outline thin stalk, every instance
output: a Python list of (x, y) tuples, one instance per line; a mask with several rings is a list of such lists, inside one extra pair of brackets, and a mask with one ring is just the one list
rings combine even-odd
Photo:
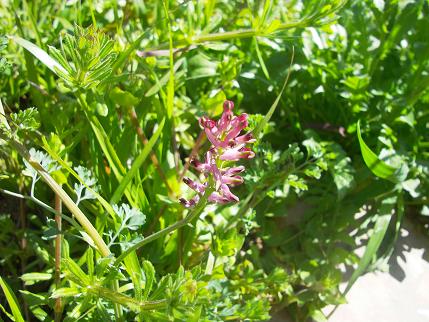
[(151, 225), (146, 229), (145, 234), (150, 234), (152, 233), (154, 229), (156, 224), (164, 213), (167, 208), (167, 205), (163, 205), (160, 210), (157, 214), (153, 219), (151, 222)]
[[(128, 109), (128, 113), (132, 123), (134, 126), (136, 130), (138, 136), (143, 146), (147, 145), (149, 141), (148, 140), (142, 128), (140, 127), (134, 107), (132, 107)], [(173, 195), (173, 191), (168, 182), (164, 172), (163, 171), (158, 160), (158, 159), (153, 151), (150, 152), (150, 157), (152, 162), (161, 178), (166, 186), (168, 191), (170, 195)]]
[[(40, 163), (32, 159), (31, 158), (28, 152), (22, 144), (13, 139), (8, 138), (0, 134), (0, 138), (1, 137), (8, 141), (27, 162), (36, 170), (38, 174), (59, 197), (65, 205), (76, 218), (81, 225), (84, 230), (91, 238), (101, 254), (106, 257), (112, 254), (97, 231), (91, 223), (83, 213), (76, 205), (74, 202), (55, 180), (51, 176), (40, 164)], [(16, 196), (22, 196), (20, 195), (16, 194)]]
[(204, 194), (201, 198), (198, 203), (190, 212), (186, 217), (167, 227), (163, 229), (152, 234), (136, 244), (132, 246), (122, 253), (115, 261), (114, 266), (119, 266), (122, 261), (132, 252), (155, 240), (172, 232), (190, 223), (201, 214), (207, 203), (209, 195), (215, 190), (211, 189), (207, 189)]
[[(6, 136), (0, 133), (0, 138), (7, 140), (28, 163), (36, 170), (39, 175), (48, 185), (75, 217), (82, 227), (92, 240), (100, 253), (103, 257), (107, 257), (111, 255), (110, 250), (98, 232), (92, 224), (74, 202), (61, 187), (39, 163), (31, 158), (29, 153), (23, 145), (17, 141)], [(122, 321), (122, 309), (119, 304), (114, 304), (116, 321)], [(112, 284), (112, 288), (116, 291), (119, 287), (119, 283), (116, 279)]]
[(95, 228), (83, 213), (76, 205), (72, 199), (68, 195), (52, 177), (41, 167), (39, 163), (34, 161), (29, 158), (27, 161), (35, 168), (38, 173), (42, 178), (59, 197), (65, 205), (75, 217), (85, 231), (91, 238), (102, 256), (107, 257), (111, 255), (111, 252), (98, 232)]
[(125, 306), (129, 308), (134, 311), (139, 312), (147, 310), (151, 310), (165, 308), (167, 303), (165, 299), (154, 301), (139, 301), (133, 298), (117, 292), (112, 292), (112, 290), (101, 286), (96, 285), (92, 285), (86, 288), (87, 292), (106, 299), (115, 303), (119, 305)]
[(178, 181), (181, 182), (182, 180), (189, 168), (191, 160), (197, 155), (199, 150), (201, 146), (204, 141), (205, 137), (204, 132), (201, 132), (198, 137), (193, 148), (192, 147), (191, 153), (187, 161), (186, 162), (184, 167), (181, 173)]
[[(27, 240), (25, 236), (26, 230), (26, 208), (25, 204), (24, 199), (20, 199), (19, 202), (19, 210), (20, 224), (23, 235), (21, 239), (21, 251), (22, 249), (20, 262), (21, 264), (21, 274), (24, 274), (26, 271), (26, 256)], [(24, 301), (23, 305), (24, 309), (24, 313), (27, 320), (30, 318), (27, 301)], [(24, 291), (26, 288), (26, 286), (24, 282), (23, 285)], [(22, 189), (22, 186), (19, 188)]]
[[(191, 45), (204, 43), (206, 42), (223, 41), (237, 39), (268, 36), (271, 35), (275, 32), (267, 33), (260, 29), (251, 28), (249, 29), (244, 29), (225, 32), (215, 33), (203, 35), (197, 35), (190, 39), (184, 39), (174, 42), (172, 47), (177, 48)], [(300, 21), (280, 24), (276, 31), (308, 26), (312, 20), (310, 19), (306, 19)], [(164, 49), (169, 48), (170, 42), (151, 48), (139, 54), (144, 56), (148, 52), (153, 52)]]
[(4, 189), (0, 188), (0, 192), (4, 193), (11, 196), (22, 199), (30, 200), (34, 202), (46, 210), (55, 214), (55, 209), (49, 206), (32, 196), (28, 196), (17, 193)]
[[(61, 257), (62, 237), (61, 233), (62, 229), (62, 220), (61, 216), (62, 210), (62, 204), (61, 199), (57, 193), (55, 196), (55, 209), (56, 213), (55, 215), (55, 219), (59, 233), (56, 235), (55, 244), (55, 279), (56, 289), (60, 288), (61, 278), (60, 273), (61, 275)], [(62, 302), (61, 297), (57, 297), (55, 301), (54, 312), (54, 316), (55, 322), (60, 322), (62, 318)]]

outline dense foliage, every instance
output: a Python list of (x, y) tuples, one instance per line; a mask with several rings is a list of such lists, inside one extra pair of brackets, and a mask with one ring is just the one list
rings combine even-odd
[[(0, 309), (5, 318), (17, 321), (173, 321), (269, 320), (271, 314), (284, 309), (295, 321), (324, 320), (323, 307), (344, 303), (346, 293), (358, 277), (370, 269), (386, 267), (404, 215), (410, 216), (427, 229), (429, 178), (429, 74), (428, 0), (354, 1), (327, 0), (257, 1), (21, 1), (6, 0), (0, 3), (0, 221), (0, 237)], [(220, 119), (226, 99), (235, 102), (234, 114), (247, 113), (242, 133), (252, 133), (252, 159), (221, 157), (225, 150), (238, 146), (219, 143), (219, 158), (211, 164), (225, 173), (223, 161), (238, 161), (243, 183), (235, 187), (218, 187), (216, 169), (200, 176), (194, 167), (198, 158), (202, 163), (213, 141), (210, 137), (213, 126), (205, 117)], [(190, 190), (204, 177), (207, 185), (199, 190), (199, 199)], [(345, 292), (339, 289), (345, 272), (351, 272)], [(236, 140), (237, 133), (219, 131), (219, 135)], [(360, 259), (354, 251), (363, 244), (367, 248)], [(219, 201), (208, 196), (215, 190), (222, 191)]]

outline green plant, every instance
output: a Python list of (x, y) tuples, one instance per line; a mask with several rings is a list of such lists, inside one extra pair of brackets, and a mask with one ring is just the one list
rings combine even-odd
[[(347, 292), (360, 275), (383, 265), (391, 254), (404, 215), (423, 214), (412, 217), (424, 223), (428, 212), (427, 121), (427, 54), (429, 46), (425, 34), (429, 9), (426, 1), (310, 1), (186, 1), (180, 4), (172, 1), (121, 2), (77, 1), (6, 2), (0, 6), (0, 76), (0, 187), (2, 231), (0, 235), (2, 288), (6, 301), (0, 298), (1, 309), (9, 318), (30, 320), (183, 321), (268, 320), (272, 312), (285, 309), (296, 321), (325, 320), (322, 308), (343, 303)], [(207, 118), (221, 118), (224, 100), (235, 101), (237, 113), (246, 112), (238, 128), (253, 135), (242, 137), (230, 129), (223, 131), (213, 128), (221, 125)], [(355, 268), (345, 292), (341, 293), (342, 267)], [(245, 160), (228, 176), (227, 162), (255, 153), (255, 159)], [(217, 149), (214, 158), (200, 164), (194, 161), (213, 146)], [(216, 169), (204, 170), (200, 179), (189, 170), (190, 166), (203, 167), (216, 163)], [(363, 258), (355, 255), (358, 239), (368, 240)], [(197, 197), (178, 202), (188, 191), (182, 180), (197, 192)], [(217, 168), (228, 182), (220, 186)], [(239, 144), (253, 142), (251, 152)], [(209, 205), (209, 200), (235, 203)], [(230, 190), (228, 184), (244, 183)], [(223, 117), (231, 110), (228, 102)], [(245, 167), (243, 178), (236, 176)], [(205, 134), (200, 134), (199, 118)]]

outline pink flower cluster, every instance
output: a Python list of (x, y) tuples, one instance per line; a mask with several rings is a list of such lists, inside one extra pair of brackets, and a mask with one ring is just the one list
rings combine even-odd
[[(224, 110), (220, 119), (216, 122), (206, 117), (200, 118), (199, 122), (212, 146), (206, 153), (204, 163), (194, 159), (191, 162), (195, 169), (204, 175), (207, 180), (203, 183), (196, 182), (186, 177), (182, 180), (197, 193), (192, 199), (188, 200), (180, 197), (180, 202), (187, 208), (193, 207), (199, 200), (201, 196), (205, 191), (208, 186), (209, 182), (213, 182), (213, 186), (214, 192), (208, 197), (208, 201), (222, 204), (239, 201), (239, 198), (230, 191), (230, 187), (243, 183), (243, 179), (239, 174), (245, 170), (245, 166), (231, 166), (231, 162), (241, 159), (249, 159), (255, 156), (254, 152), (245, 144), (256, 142), (251, 133), (240, 135), (241, 131), (248, 126), (248, 115), (244, 113), (234, 117), (233, 110), (234, 106), (233, 102), (228, 100), (224, 102)], [(211, 175), (212, 180), (209, 179)]]

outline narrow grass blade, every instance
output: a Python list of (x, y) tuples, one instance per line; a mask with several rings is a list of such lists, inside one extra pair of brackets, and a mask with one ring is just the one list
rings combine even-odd
[(267, 113), (264, 118), (262, 122), (255, 128), (253, 132), (253, 136), (257, 139), (259, 135), (271, 118), (276, 109), (279, 102), (288, 82), (291, 72), (291, 66), (293, 62), (294, 58), (294, 50), (293, 48), (292, 52), (290, 64), (289, 68), (288, 73), (285, 80), (281, 90), (279, 94)]
[(13, 315), (15, 322), (24, 322), (24, 319), (19, 308), (18, 300), (13, 292), (10, 288), (8, 284), (0, 277), (0, 286), (2, 289)]
[(94, 116), (89, 116), (88, 114), (88, 119), (96, 137), (98, 142), (106, 157), (109, 163), (109, 164), (118, 180), (120, 180), (125, 173), (125, 169), (116, 153), (116, 152), (99, 120)]
[[(162, 87), (162, 86), (166, 85), (170, 78), (171, 73), (170, 69), (159, 81), (146, 92), (145, 97), (148, 97), (153, 95), (157, 93)], [(177, 61), (173, 67), (173, 76), (175, 72), (176, 74), (176, 72), (184, 62), (186, 60), (183, 58), (178, 60)]]
[(165, 119), (163, 119), (159, 125), (158, 129), (149, 141), (135, 161), (133, 163), (130, 169), (121, 181), (118, 187), (115, 191), (110, 201), (111, 204), (115, 204), (119, 201), (128, 185), (134, 177), (141, 166), (151, 152), (153, 147), (161, 134), (164, 127)]
[(390, 221), (392, 217), (392, 213), (396, 205), (397, 195), (383, 200), (379, 209), (379, 213), (376, 220), (373, 231), (372, 235), (370, 236), (368, 244), (365, 250), (364, 254), (359, 263), (357, 269), (353, 273), (343, 294), (344, 296), (348, 292), (357, 279), (364, 273), (368, 266), (376, 255), (377, 252), (386, 233)]
[(0, 100), (0, 124), (2, 124), (3, 125), (5, 129), (10, 130), (10, 127), (6, 119), (5, 115), (6, 115), (3, 107), (1, 99)]
[(18, 36), (10, 36), (10, 40), (11, 39), (24, 48), (32, 54), (38, 59), (47, 67), (52, 71), (57, 74), (56, 68), (68, 76), (68, 72), (54, 59), (45, 51), (36, 45)]
[(112, 217), (114, 219), (116, 219), (116, 214), (111, 205), (102, 197), (94, 190), (86, 184), (83, 180), (54, 150), (50, 148), (50, 147), (45, 137), (42, 137), (43, 147), (44, 150), (56, 161), (66, 170), (72, 175), (91, 192), (102, 205), (105, 209)]
[(270, 81), (270, 76), (267, 68), (263, 59), (262, 55), (260, 51), (258, 42), (257, 37), (254, 37), (255, 47), (258, 59), (260, 63), (260, 65), (264, 74), (268, 81), (269, 79)]

